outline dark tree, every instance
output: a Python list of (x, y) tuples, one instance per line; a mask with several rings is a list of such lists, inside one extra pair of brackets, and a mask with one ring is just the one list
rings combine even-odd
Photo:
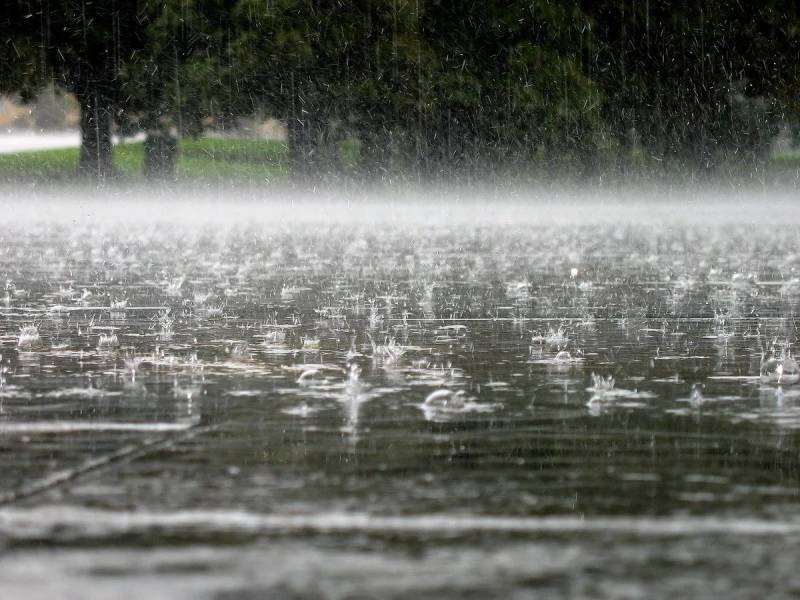
[(599, 41), (587, 63), (588, 71), (604, 91), (604, 118), (627, 147), (629, 157), (644, 154), (701, 174), (731, 161), (754, 164), (765, 157), (778, 122), (791, 113), (798, 82), (798, 63), (800, 48), (798, 6), (774, 0), (756, 3), (705, 0), (701, 2), (679, 3), (657, 0), (638, 2), (627, 0), (602, 0), (583, 3)]
[(242, 0), (237, 4), (235, 57), (237, 85), (247, 100), (285, 120), (287, 124), (290, 168), (293, 178), (311, 180), (341, 170), (341, 144), (347, 137), (359, 142), (359, 168), (365, 176), (383, 178), (388, 176), (392, 161), (407, 155), (413, 144), (409, 135), (420, 106), (420, 69), (430, 69), (422, 57), (424, 52), (418, 33), (419, 17), (417, 3), (404, 1), (388, 2), (373, 0), (278, 0), (268, 3), (251, 0)]
[(577, 172), (593, 171), (593, 156), (603, 133), (599, 117), (597, 88), (581, 68), (582, 49), (592, 42), (589, 22), (576, 3), (569, 0), (522, 2), (458, 2), (451, 0), (436, 0), (427, 3), (423, 12), (421, 32), (424, 41), (435, 53), (435, 70), (431, 75), (433, 107), (430, 119), (421, 132), (425, 140), (427, 172), (457, 173), (467, 177), (471, 172), (481, 177), (511, 169), (518, 172), (529, 170), (532, 162), (578, 162)]
[(800, 123), (800, 15), (798, 6), (775, 0), (752, 3), (712, 0), (691, 3), (662, 0), (526, 0), (467, 2), (449, 0), (67, 0), (8, 0), (0, 17), (0, 90), (18, 93), (27, 99), (50, 80), (75, 94), (81, 105), (81, 172), (103, 177), (111, 173), (111, 127), (147, 132), (145, 168), (149, 174), (172, 175), (178, 136), (199, 134), (206, 126), (226, 127), (239, 116), (260, 113), (286, 120), (292, 177), (308, 181), (342, 170), (343, 141), (357, 147), (357, 168), (364, 177), (386, 179), (405, 172), (424, 177), (455, 176), (462, 179), (544, 172), (594, 176), (621, 156), (623, 166), (670, 164), (699, 174), (731, 163), (756, 165), (767, 153), (779, 123)]
[(58, 3), (45, 0), (9, 0), (4, 5), (2, 28), (3, 53), (11, 59), (0, 76), (5, 90), (21, 90), (28, 98), (50, 80), (75, 94), (80, 106), (81, 143), (78, 172), (97, 177), (106, 177), (112, 173), (112, 124), (120, 105), (121, 65), (141, 45), (143, 29), (139, 18), (140, 2), (118, 0), (66, 0)]
[(139, 16), (143, 29), (142, 48), (128, 57), (122, 66), (122, 89), (125, 100), (125, 113), (119, 117), (125, 131), (143, 131), (148, 134), (145, 142), (144, 169), (146, 176), (174, 178), (178, 137), (199, 135), (208, 124), (223, 125), (242, 103), (231, 101), (234, 92), (230, 89), (232, 68), (228, 47), (231, 31), (230, 17), (234, 2), (230, 0), (209, 0), (190, 4), (184, 0), (145, 2)]

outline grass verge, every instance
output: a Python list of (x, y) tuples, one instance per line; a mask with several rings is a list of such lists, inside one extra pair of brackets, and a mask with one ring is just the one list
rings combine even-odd
[[(199, 138), (180, 141), (176, 170), (177, 179), (206, 180), (214, 181), (223, 180), (251, 183), (267, 182), (285, 179), (287, 174), (286, 145), (282, 142), (265, 140)], [(75, 177), (80, 151), (76, 148), (33, 151), (0, 155), (0, 178), (11, 180), (66, 180)], [(144, 154), (142, 143), (115, 145), (113, 159), (115, 171), (120, 178), (134, 180), (143, 178), (142, 169)]]

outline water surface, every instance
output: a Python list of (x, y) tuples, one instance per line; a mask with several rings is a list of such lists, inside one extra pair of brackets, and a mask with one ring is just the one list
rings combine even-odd
[(361, 597), (673, 597), (796, 597), (800, 584), (792, 559), (800, 546), (798, 444), (800, 389), (789, 375), (759, 376), (767, 358), (790, 359), (796, 343), (800, 278), (799, 227), (761, 217), (758, 204), (723, 218), (644, 218), (645, 208), (565, 206), (571, 217), (539, 219), (529, 206), (501, 206), (493, 219), (458, 218), (458, 205), (436, 206), (430, 219), (393, 217), (398, 208), (347, 220), (359, 207), (334, 205), (293, 220), (286, 206), (253, 214), (252, 205), (219, 219), (173, 218), (173, 214), (98, 218), (96, 198), (71, 221), (23, 219), (2, 229), (0, 321), (0, 588), (17, 597), (121, 598), (133, 583), (150, 598)]

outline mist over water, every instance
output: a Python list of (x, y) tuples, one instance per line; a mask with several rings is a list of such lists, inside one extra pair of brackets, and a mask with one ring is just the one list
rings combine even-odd
[(0, 205), (10, 216), (9, 225), (31, 221), (81, 225), (126, 223), (161, 224), (178, 227), (212, 224), (250, 223), (271, 226), (311, 223), (351, 225), (423, 225), (435, 228), (464, 224), (470, 227), (549, 224), (571, 225), (612, 224), (664, 224), (708, 226), (757, 223), (779, 225), (797, 222), (796, 189), (792, 186), (736, 185), (724, 186), (710, 182), (707, 186), (676, 182), (672, 185), (584, 185), (553, 182), (527, 185), (511, 181), (507, 185), (443, 183), (412, 185), (331, 184), (316, 186), (273, 185), (268, 187), (222, 182), (216, 185), (176, 183), (150, 184), (111, 183), (104, 185), (38, 182), (25, 185), (3, 184)]
[(300, 191), (283, 188), (84, 187), (26, 186), (5, 189), (0, 296), (0, 586), (16, 597), (124, 597), (120, 581), (134, 581), (153, 598), (352, 597), (526, 596), (571, 597), (748, 597), (765, 588), (789, 598), (800, 586), (791, 559), (798, 551), (798, 430), (797, 310), (800, 299), (799, 230), (791, 193), (757, 188), (732, 190), (527, 188), (361, 188)]

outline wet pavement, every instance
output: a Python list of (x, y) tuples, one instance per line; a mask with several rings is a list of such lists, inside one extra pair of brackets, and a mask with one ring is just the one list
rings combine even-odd
[(602, 221), (493, 223), (326, 222), (321, 218), (176, 223), (163, 220), (11, 223), (0, 238), (0, 474), (0, 589), (10, 597), (163, 598), (551, 597), (556, 598), (797, 597), (800, 586), (793, 559), (800, 545), (798, 445), (800, 426), (800, 390), (794, 358), (800, 297), (800, 227), (752, 223)]

